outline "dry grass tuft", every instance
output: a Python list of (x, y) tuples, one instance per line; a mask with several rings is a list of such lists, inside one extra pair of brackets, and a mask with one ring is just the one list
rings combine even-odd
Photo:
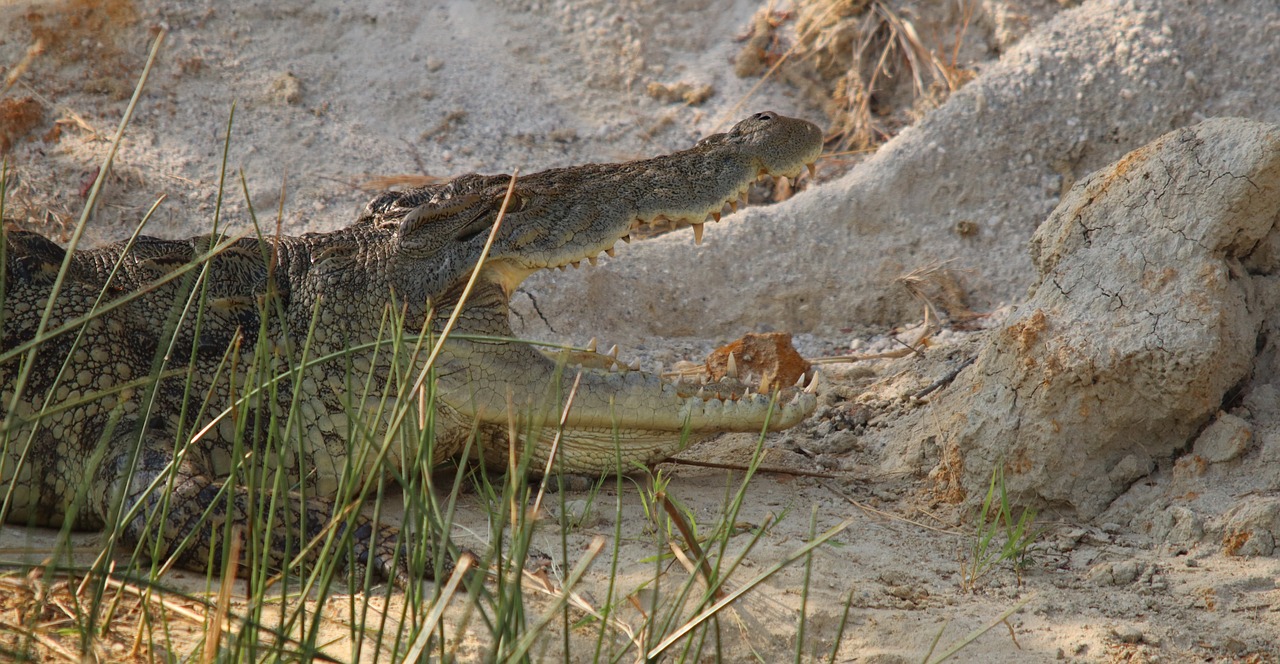
[(33, 97), (29, 97), (0, 99), (0, 154), (6, 153), (21, 140), (31, 135), (44, 119), (45, 113), (43, 106)]
[(900, 276), (895, 279), (894, 283), (902, 286), (916, 299), (925, 306), (925, 323), (948, 323), (961, 329), (968, 329), (974, 321), (986, 316), (972, 310), (969, 305), (967, 293), (961, 283), (960, 274), (950, 267), (952, 260), (927, 264)]
[(57, 0), (50, 2), (31, 3), (31, 7), (19, 15), (19, 20), (32, 39), (32, 45), (22, 63), (22, 73), (29, 66), (28, 80), (39, 77), (46, 96), (74, 89), (93, 94), (102, 94), (115, 101), (127, 100), (134, 89), (130, 82), (135, 78), (137, 63), (136, 53), (150, 41), (155, 31), (146, 29), (133, 0)]
[[(929, 17), (933, 26), (955, 26), (950, 36), (941, 27), (931, 31), (936, 37), (925, 42), (907, 10), (899, 8), (900, 0), (795, 0), (793, 10), (783, 12), (769, 6), (757, 13), (736, 64), (739, 75), (760, 75), (766, 67), (825, 107), (831, 120), (829, 134), (836, 150), (865, 150), (877, 146), (936, 106), (976, 75), (958, 64), (959, 52), (976, 6), (975, 0), (960, 0), (957, 7), (946, 7), (957, 15)], [(788, 46), (781, 34), (782, 25), (794, 20), (794, 43)]]
[[(107, 580), (108, 598), (94, 598), (96, 584), (87, 582), (86, 578), (62, 577), (47, 578), (39, 567), (25, 574), (16, 572), (0, 575), (0, 661), (57, 661), (144, 662), (170, 661), (173, 656), (164, 646), (182, 633), (184, 642), (194, 642), (203, 631), (205, 607), (196, 601), (168, 596), (111, 579)], [(90, 634), (84, 627), (91, 624), (97, 627)], [(95, 606), (96, 614), (91, 621), (89, 613)]]

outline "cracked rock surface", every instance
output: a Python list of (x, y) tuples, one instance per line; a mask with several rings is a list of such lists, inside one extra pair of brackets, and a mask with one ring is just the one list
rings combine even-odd
[(1264, 314), (1256, 293), (1267, 272), (1249, 268), (1280, 213), (1280, 128), (1245, 119), (1215, 119), (1167, 134), (1079, 182), (1035, 234), (1030, 247), (1039, 277), (1029, 299), (1000, 327), (937, 408), (956, 424), (956, 435), (935, 475), (943, 482), (958, 482), (968, 495), (982, 498), (995, 465), (1003, 465), (1008, 489), (1021, 502), (1072, 508), (1090, 519), (1099, 514), (1132, 483), (1183, 448), (1223, 405), (1224, 395), (1250, 377)]

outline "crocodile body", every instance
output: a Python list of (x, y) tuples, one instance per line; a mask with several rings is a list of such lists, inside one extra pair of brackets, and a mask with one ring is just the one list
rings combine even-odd
[[(545, 353), (509, 339), (508, 299), (530, 273), (594, 258), (641, 225), (670, 218), (700, 224), (740, 197), (760, 174), (795, 176), (820, 153), (821, 132), (803, 121), (761, 112), (685, 151), (647, 160), (556, 169), (517, 178), (508, 201), (511, 175), (466, 175), (447, 183), (379, 195), (347, 229), (295, 237), (165, 240), (148, 237), (91, 250), (69, 252), (34, 232), (6, 231), (0, 382), (0, 516), (9, 523), (115, 531), (118, 541), (150, 558), (198, 570), (219, 567), (228, 528), (261, 519), (300, 536), (271, 538), (258, 557), (280, 566), (333, 523), (336, 508), (377, 477), (410, 477), (409, 460), (425, 457), (429, 466), (466, 451), (505, 468), (513, 438), (531, 452), (535, 464), (546, 462), (566, 399), (573, 399), (559, 441), (555, 471), (602, 474), (661, 460), (698, 440), (721, 432), (787, 428), (813, 411), (815, 397), (797, 388), (764, 396), (731, 384), (684, 385), (614, 364), (614, 358), (590, 352)], [(394, 528), (358, 517), (346, 520), (353, 561), (394, 579), (405, 575)], [(476, 280), (428, 377), (425, 360), (478, 264)], [(481, 253), (505, 200), (505, 213), (484, 261)], [(278, 491), (251, 491), (245, 485), (277, 487)]]

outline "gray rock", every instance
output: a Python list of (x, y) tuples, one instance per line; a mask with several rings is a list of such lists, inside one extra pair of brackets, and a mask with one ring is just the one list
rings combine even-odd
[(1225, 513), (1222, 517), (1222, 540), (1225, 554), (1247, 556), (1271, 556), (1275, 552), (1277, 535), (1280, 534), (1280, 498), (1267, 496), (1245, 498)]
[(271, 81), (269, 93), (271, 97), (286, 105), (297, 105), (302, 99), (302, 85), (300, 79), (291, 72), (284, 72)]
[(1180, 545), (1189, 545), (1199, 542), (1204, 536), (1204, 522), (1202, 518), (1189, 508), (1179, 505), (1170, 505), (1159, 516), (1154, 519), (1153, 535), (1158, 539), (1171, 544)]
[(1225, 462), (1239, 457), (1248, 449), (1253, 439), (1253, 429), (1247, 421), (1234, 415), (1224, 413), (1219, 415), (1218, 419), (1207, 427), (1195, 441), (1193, 452), (1212, 463)]
[(562, 522), (575, 528), (589, 528), (600, 524), (602, 519), (592, 502), (582, 499), (573, 499), (565, 502), (562, 509), (561, 516)]
[[(935, 404), (941, 422), (957, 427), (954, 453), (964, 461), (959, 481), (969, 498), (984, 495), (994, 468), (1003, 464), (1007, 490), (1015, 501), (1073, 507), (1083, 516), (1093, 518), (1158, 460), (1171, 457), (1219, 409), (1225, 392), (1250, 374), (1262, 314), (1249, 306), (1253, 286), (1240, 264), (1271, 230), (1280, 209), (1280, 128), (1241, 119), (1217, 119), (1170, 133), (1078, 183), (1035, 234), (1031, 250), (1040, 276), (1029, 300), (1001, 329), (996, 329), (975, 362)], [(1233, 444), (1210, 445), (1217, 456), (1229, 455)]]
[(1129, 625), (1116, 626), (1111, 630), (1112, 636), (1122, 643), (1131, 644), (1136, 644), (1143, 643), (1145, 639), (1143, 631), (1135, 626)]
[(1089, 570), (1086, 578), (1095, 585), (1102, 586), (1117, 586), (1128, 585), (1136, 581), (1145, 569), (1145, 565), (1137, 561), (1127, 560), (1100, 563)]

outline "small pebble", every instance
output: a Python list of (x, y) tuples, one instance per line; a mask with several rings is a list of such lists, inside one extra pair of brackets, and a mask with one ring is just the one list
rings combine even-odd
[(1142, 631), (1136, 627), (1129, 625), (1124, 625), (1112, 629), (1112, 635), (1122, 643), (1133, 644), (1143, 643), (1144, 639), (1144, 635)]
[(564, 504), (562, 514), (562, 521), (575, 527), (590, 527), (596, 525), (600, 520), (593, 507), (588, 501), (581, 499), (568, 500)]
[(285, 72), (272, 81), (270, 88), (270, 94), (278, 100), (286, 104), (291, 105), (297, 104), (301, 100), (302, 90), (302, 85), (300, 79), (290, 72)]

